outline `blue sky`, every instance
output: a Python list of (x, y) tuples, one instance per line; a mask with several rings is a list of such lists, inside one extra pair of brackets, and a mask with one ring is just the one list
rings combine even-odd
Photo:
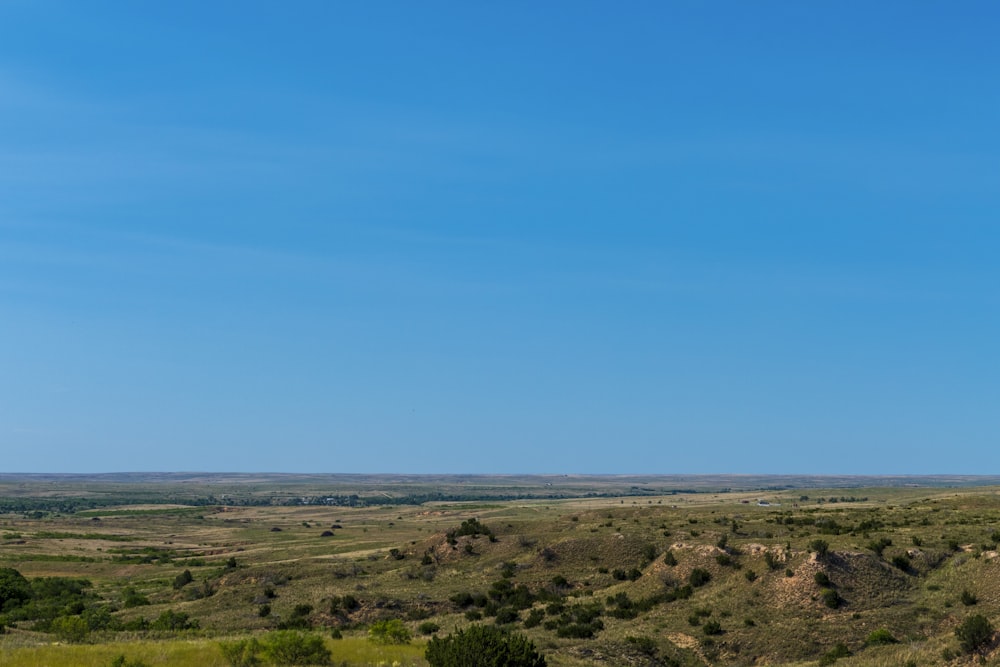
[(995, 38), (1000, 12), (993, 3), (612, 2), (491, 3), (63, 2), (14, 0), (0, 4), (0, 447), (3, 470), (67, 472), (170, 470), (358, 472), (805, 473), (997, 473), (1000, 426), (1000, 228), (1000, 49)]

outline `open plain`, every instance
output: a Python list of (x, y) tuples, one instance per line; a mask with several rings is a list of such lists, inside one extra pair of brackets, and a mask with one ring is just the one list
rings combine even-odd
[[(55, 665), (236, 665), (225, 646), (292, 633), (321, 639), (335, 665), (425, 665), (424, 644), (474, 623), (497, 624), (527, 636), (552, 665), (875, 665), (1000, 664), (992, 627), (1000, 618), (1000, 480), (989, 478), (872, 478), (548, 476), (138, 475), (94, 476), (7, 475), (0, 478), (0, 591), (3, 601), (0, 667)], [(989, 635), (967, 644), (959, 628), (975, 615), (987, 619)]]

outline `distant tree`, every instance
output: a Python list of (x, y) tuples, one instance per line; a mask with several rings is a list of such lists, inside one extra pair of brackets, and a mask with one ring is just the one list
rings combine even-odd
[(509, 632), (494, 626), (472, 625), (444, 638), (433, 637), (427, 645), (425, 655), (430, 667), (547, 667), (545, 657), (538, 653), (531, 641), (521, 634)]

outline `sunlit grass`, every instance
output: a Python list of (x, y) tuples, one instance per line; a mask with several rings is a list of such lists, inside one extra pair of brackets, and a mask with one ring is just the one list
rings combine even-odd
[[(218, 647), (218, 640), (171, 640), (120, 642), (90, 645), (54, 644), (17, 646), (16, 641), (5, 640), (0, 646), (0, 667), (108, 667), (116, 656), (123, 655), (130, 661), (141, 661), (153, 667), (163, 666), (178, 667), (228, 667)], [(423, 658), (424, 643), (401, 645), (377, 645), (363, 638), (346, 638), (341, 640), (326, 640), (333, 657), (332, 664), (338, 667), (425, 667), (427, 663)]]

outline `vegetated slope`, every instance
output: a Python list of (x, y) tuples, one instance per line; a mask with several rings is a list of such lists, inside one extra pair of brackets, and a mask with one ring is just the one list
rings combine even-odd
[(786, 664), (849, 650), (844, 664), (903, 664), (903, 654), (921, 664), (940, 664), (944, 651), (959, 652), (953, 629), (974, 611), (996, 621), (1000, 603), (1000, 502), (993, 491), (898, 493), (878, 489), (864, 495), (817, 497), (775, 492), (766, 504), (753, 495), (721, 494), (626, 500), (599, 499), (364, 508), (285, 507), (247, 508), (206, 507), (202, 513), (49, 515), (38, 519), (8, 514), (0, 532), (0, 567), (17, 568), (29, 580), (51, 575), (85, 577), (93, 583), (74, 603), (31, 610), (4, 611), (9, 635), (48, 641), (75, 616), (87, 641), (109, 641), (125, 632), (154, 637), (258, 632), (279, 628), (313, 629), (363, 637), (370, 623), (401, 618), (414, 634), (445, 633), (474, 622), (495, 623), (524, 632), (558, 665)]

